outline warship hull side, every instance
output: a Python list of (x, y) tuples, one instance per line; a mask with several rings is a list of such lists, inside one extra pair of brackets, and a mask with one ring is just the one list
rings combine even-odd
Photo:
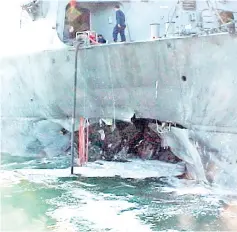
[[(180, 38), (143, 42), (98, 46), (80, 50), (78, 56), (77, 117), (84, 116), (89, 118), (98, 117), (128, 119), (135, 113), (139, 117), (173, 121), (181, 124), (187, 127), (192, 126), (203, 126), (233, 131), (237, 124), (236, 111), (237, 67), (234, 62), (237, 57), (237, 38), (226, 35), (215, 35), (191, 38)], [(1, 58), (1, 119), (20, 118), (49, 118), (63, 119), (71, 116), (72, 108), (75, 50), (65, 48), (54, 51), (45, 51), (29, 55), (4, 58)]]
[[(80, 50), (78, 56), (77, 99), (76, 118), (83, 116), (89, 118), (114, 118), (128, 121), (135, 112), (137, 117), (158, 119), (159, 120), (176, 122), (188, 128), (186, 136), (176, 133), (175, 138), (167, 139), (174, 150), (183, 158), (188, 151), (194, 163), (206, 163), (205, 157), (216, 159), (224, 163), (217, 165), (228, 171), (230, 165), (236, 164), (237, 137), (236, 97), (237, 83), (237, 66), (234, 62), (237, 58), (237, 38), (228, 34), (198, 37), (176, 38), (144, 42), (104, 45)], [(20, 141), (19, 136), (26, 136), (25, 141), (31, 142), (30, 128), (37, 122), (43, 119), (52, 122), (56, 121), (64, 127), (69, 124), (73, 106), (73, 89), (75, 50), (71, 48), (63, 48), (58, 50), (47, 51), (16, 57), (1, 58), (0, 64), (1, 88), (1, 150), (6, 152), (13, 147), (9, 145), (9, 138)], [(196, 162), (193, 151), (193, 146), (200, 151), (202, 161)], [(191, 147), (182, 141), (190, 141)], [(180, 149), (180, 142), (184, 145), (184, 149)]]

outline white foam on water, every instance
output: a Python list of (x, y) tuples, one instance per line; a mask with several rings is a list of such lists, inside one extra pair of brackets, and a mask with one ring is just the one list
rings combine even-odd
[[(148, 232), (153, 231), (150, 224), (143, 223), (139, 216), (147, 212), (148, 209), (135, 203), (129, 202), (130, 196), (124, 197), (115, 196), (107, 194), (95, 193), (84, 190), (80, 188), (81, 182), (67, 183), (63, 188), (67, 189), (67, 194), (71, 195), (75, 202), (74, 204), (69, 203), (70, 196), (62, 196), (62, 198), (56, 198), (52, 200), (57, 204), (56, 210), (46, 213), (50, 216), (56, 219), (57, 223), (51, 230), (56, 232), (67, 231), (83, 231), (83, 227), (87, 232), (87, 228), (96, 232), (108, 230), (112, 232), (124, 232), (129, 231)], [(139, 178), (151, 177), (155, 173), (160, 175), (165, 173), (164, 171), (168, 172), (169, 168), (173, 168), (177, 165), (166, 164), (158, 161), (145, 161), (137, 160), (130, 163), (122, 163), (101, 161), (89, 164), (85, 167), (75, 169), (76, 173), (79, 170), (86, 175), (94, 176), (100, 172), (100, 176), (109, 176), (121, 173), (126, 177)], [(70, 176), (70, 168), (66, 169), (53, 170), (33, 169), (29, 169), (13, 171), (4, 171), (5, 179), (12, 179), (12, 183), (16, 180), (28, 179), (27, 180), (47, 185), (47, 181), (55, 180), (59, 177), (65, 177)], [(201, 186), (197, 185), (193, 182), (181, 181), (181, 185), (177, 188), (170, 188), (171, 192), (175, 191), (178, 195), (192, 194), (201, 195), (208, 195), (212, 192)], [(132, 172), (130, 173), (125, 171), (127, 167)], [(91, 174), (90, 171), (95, 170), (97, 166), (97, 171)], [(117, 172), (111, 172), (117, 167)], [(172, 214), (172, 211), (171, 211), (166, 214)]]
[[(165, 176), (167, 177), (181, 175), (184, 171), (184, 163), (175, 164), (165, 163), (160, 161), (152, 160), (148, 161), (136, 160), (132, 160), (134, 161), (124, 163), (118, 162), (99, 161), (95, 162), (89, 163), (82, 167), (74, 167), (74, 174), (79, 174), (86, 177), (110, 177), (119, 176), (123, 178), (131, 178), (142, 179), (150, 177), (158, 177)], [(59, 177), (67, 177), (71, 176), (70, 171), (70, 167), (65, 169), (25, 169), (17, 170), (17, 172), (30, 177), (31, 178), (37, 178), (37, 176), (46, 178)]]
[(212, 194), (212, 190), (210, 189), (208, 189), (202, 186), (194, 186), (188, 187), (188, 186), (183, 188), (179, 188), (175, 190), (175, 191), (177, 195), (185, 195), (189, 194), (188, 195), (192, 194), (197, 195), (207, 195)]
[(113, 200), (105, 199), (106, 194), (100, 195), (96, 195), (84, 190), (77, 189), (72, 192), (73, 197), (81, 199), (83, 204), (77, 203), (77, 205), (69, 207), (65, 206), (60, 207), (50, 214), (55, 219), (60, 223), (64, 223), (68, 224), (70, 222), (73, 224), (80, 224), (80, 228), (84, 231), (81, 225), (88, 227), (94, 231), (103, 231), (106, 229), (113, 232), (129, 232), (133, 231), (142, 232), (148, 232), (152, 231), (149, 225), (145, 224), (141, 222), (137, 215), (142, 213), (142, 209), (136, 210), (138, 209), (131, 210), (131, 208), (136, 208), (137, 204), (128, 202), (125, 200), (119, 199)]
[(18, 173), (14, 173), (11, 171), (0, 170), (0, 186), (3, 187), (9, 187), (13, 185), (13, 184), (17, 184), (20, 183), (21, 179), (22, 179), (22, 175)]

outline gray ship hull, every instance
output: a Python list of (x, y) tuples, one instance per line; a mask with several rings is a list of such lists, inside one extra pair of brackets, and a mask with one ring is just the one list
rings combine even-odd
[[(86, 49), (80, 50), (78, 57), (77, 98), (76, 119), (82, 116), (88, 118), (113, 118), (125, 120), (129, 120), (135, 112), (136, 117), (157, 119), (163, 121), (170, 121), (178, 123), (188, 128), (187, 138), (202, 145), (202, 158), (212, 156), (219, 159), (221, 156), (230, 165), (236, 162), (236, 146), (237, 120), (236, 114), (237, 66), (235, 62), (237, 58), (237, 38), (229, 35), (214, 35), (210, 36), (167, 39), (147, 42), (140, 42), (97, 46)], [(72, 48), (53, 51), (47, 51), (23, 56), (1, 59), (1, 125), (2, 141), (6, 138), (13, 138), (15, 134), (27, 134), (20, 131), (30, 121), (35, 122), (43, 119), (56, 122), (64, 126), (69, 122), (73, 108), (73, 88), (75, 52)], [(171, 141), (172, 146), (183, 158), (189, 148), (185, 148), (181, 151), (176, 141), (179, 136), (176, 132), (176, 138)], [(2, 143), (2, 150), (7, 151), (4, 147), (8, 143)], [(9, 130), (13, 125), (15, 125), (14, 129)]]
[[(101, 117), (124, 119), (129, 119), (135, 112), (138, 117), (159, 119), (160, 120), (177, 122), (189, 128), (195, 126), (209, 127), (218, 130), (226, 129), (232, 131), (237, 124), (237, 119), (235, 115), (237, 111), (236, 100), (237, 78), (235, 60), (237, 56), (237, 38), (226, 35), (216, 35), (203, 37), (161, 40), (148, 42), (132, 43), (93, 47), (79, 51), (78, 61), (77, 110), (77, 117), (83, 116), (88, 118)], [(40, 118), (44, 117), (61, 119), (71, 116), (72, 109), (75, 50), (66, 49), (55, 51), (46, 51), (29, 55), (1, 59), (1, 118), (18, 117)]]

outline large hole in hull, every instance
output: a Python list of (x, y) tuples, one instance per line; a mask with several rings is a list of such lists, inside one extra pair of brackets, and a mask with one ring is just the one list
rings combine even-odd
[[(174, 154), (171, 147), (166, 145), (158, 132), (152, 129), (151, 125), (161, 126), (161, 128), (166, 125), (164, 123), (153, 119), (136, 118), (135, 115), (131, 118), (131, 122), (127, 122), (119, 120), (112, 121), (108, 124), (102, 120), (99, 122), (91, 123), (86, 127), (84, 129), (83, 139), (85, 140), (85, 147), (87, 143), (87, 139), (86, 135), (88, 130), (88, 161), (92, 162), (100, 160), (120, 162), (131, 162), (135, 159), (148, 160), (156, 160), (167, 163), (176, 164), (184, 161)], [(76, 153), (74, 157), (79, 157), (81, 141), (81, 133), (80, 130), (74, 132), (75, 140), (74, 144)], [(176, 177), (183, 178), (187, 178), (186, 168), (184, 168), (183, 174)], [(174, 123), (168, 126), (178, 126), (181, 128), (185, 128), (180, 125)], [(63, 129), (61, 133), (65, 134), (67, 130)]]

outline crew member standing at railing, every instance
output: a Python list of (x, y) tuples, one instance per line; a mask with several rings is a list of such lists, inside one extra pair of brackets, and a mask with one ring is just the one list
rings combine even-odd
[(118, 5), (117, 5), (113, 8), (115, 8), (116, 14), (116, 24), (113, 31), (113, 38), (114, 42), (117, 42), (117, 37), (119, 33), (121, 37), (121, 42), (125, 42), (126, 41), (125, 32), (126, 25), (125, 22), (125, 17), (124, 13), (120, 10), (120, 6)]

